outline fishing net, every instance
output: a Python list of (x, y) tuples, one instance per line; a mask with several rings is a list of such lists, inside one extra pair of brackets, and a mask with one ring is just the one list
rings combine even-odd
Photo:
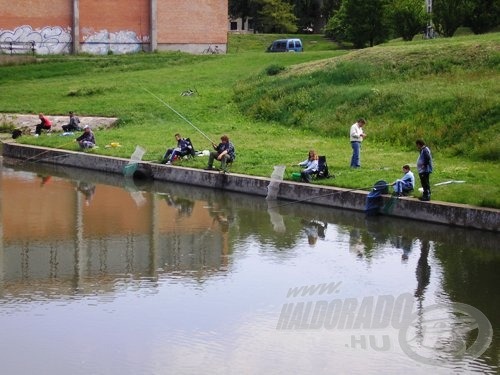
[(278, 233), (284, 233), (286, 232), (286, 228), (283, 217), (278, 211), (276, 207), (274, 207), (270, 206), (271, 202), (269, 201), (267, 202), (268, 206), (268, 210), (267, 210), (270, 217), (270, 220), (273, 226), (273, 230)]
[(266, 198), (268, 200), (276, 200), (279, 190), (280, 183), (283, 181), (283, 177), (286, 167), (285, 165), (277, 165), (279, 166), (274, 166), (274, 169), (271, 175), (271, 180), (267, 188), (268, 192)]
[(135, 150), (131, 156), (130, 160), (128, 164), (124, 166), (123, 170), (123, 174), (127, 177), (132, 177), (136, 171), (138, 166), (138, 164), (142, 159), (143, 155), (145, 154), (146, 150), (140, 146), (136, 146)]

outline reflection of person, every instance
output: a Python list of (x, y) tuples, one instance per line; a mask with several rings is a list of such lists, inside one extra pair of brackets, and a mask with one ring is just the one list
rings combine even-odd
[(417, 160), (417, 168), (419, 175), (420, 180), (423, 190), (423, 194), (421, 198), (418, 198), (422, 201), (430, 201), (431, 193), (430, 183), (429, 179), (433, 169), (432, 156), (429, 147), (426, 146), (424, 141), (420, 139), (416, 140), (416, 145), (419, 150), (419, 156)]
[(402, 249), (402, 253), (401, 258), (402, 263), (406, 263), (407, 262), (412, 249), (412, 239), (404, 236), (399, 236), (395, 238), (395, 242), (394, 244), (396, 248), (401, 249)]
[(365, 252), (365, 245), (363, 242), (361, 233), (359, 229), (355, 229), (353, 228), (350, 233), (349, 250), (350, 252), (356, 254), (357, 258), (361, 258), (364, 256)]
[(325, 222), (320, 222), (316, 220), (310, 220), (305, 223), (305, 225), (304, 229), (306, 233), (308, 240), (309, 245), (313, 246), (316, 244), (318, 237), (322, 239), (326, 238), (325, 237), (325, 230), (327, 227), (327, 223)]
[(301, 171), (301, 181), (309, 183), (311, 180), (311, 174), (317, 172), (318, 168), (318, 159), (319, 159), (318, 155), (314, 150), (310, 150), (308, 154), (308, 158), (302, 162), (301, 161), (298, 165), (305, 168), (305, 169)]
[(163, 161), (166, 161), (166, 164), (171, 164), (174, 160), (176, 156), (181, 156), (190, 153), (190, 150), (192, 147), (191, 143), (186, 139), (181, 137), (182, 136), (178, 133), (174, 135), (177, 143), (175, 148), (169, 148), (166, 152), (163, 158)]
[(402, 178), (397, 180), (392, 184), (394, 189), (394, 195), (399, 196), (406, 195), (414, 189), (415, 179), (413, 173), (410, 169), (410, 166), (406, 164), (402, 168), (403, 174)]
[(224, 135), (220, 137), (221, 141), (218, 145), (212, 144), (215, 151), (210, 152), (208, 164), (205, 170), (213, 170), (213, 163), (215, 159), (221, 161), (221, 169), (225, 172), (227, 163), (234, 161), (235, 157), (235, 149), (233, 144), (229, 140), (228, 135)]
[(50, 181), (52, 176), (48, 176), (38, 175), (42, 178), (40, 186), (42, 187)]
[(166, 194), (165, 199), (168, 205), (173, 207), (177, 209), (178, 213), (180, 216), (187, 215), (187, 216), (191, 215), (194, 206), (194, 202), (190, 200), (181, 198), (173, 197), (169, 194)]
[(424, 294), (425, 291), (430, 282), (431, 267), (428, 262), (428, 258), (430, 247), (428, 240), (421, 240), (421, 251), (420, 256), (418, 260), (416, 271), (417, 287), (415, 292), (415, 296), (420, 300), (423, 300)]
[(95, 147), (95, 138), (93, 133), (88, 125), (84, 125), (84, 132), (78, 137), (76, 139), (82, 149), (86, 149)]
[(69, 118), (70, 116), (69, 122), (67, 125), (63, 125), (62, 128), (64, 132), (69, 132), (76, 131), (80, 130), (79, 124), (80, 122), (79, 118), (71, 111), (69, 113)]
[(50, 130), (52, 124), (50, 120), (45, 117), (43, 113), (39, 113), (40, 124), (36, 125), (35, 134), (35, 136), (39, 136), (40, 135), (42, 130)]
[(80, 181), (78, 184), (77, 190), (81, 192), (85, 197), (85, 202), (88, 207), (95, 193), (96, 187), (95, 185), (85, 182)]
[(352, 125), (350, 129), (350, 138), (351, 146), (353, 151), (350, 166), (352, 168), (358, 168), (361, 166), (360, 161), (360, 157), (361, 143), (366, 136), (363, 130), (364, 125), (366, 124), (366, 120), (360, 117), (357, 122)]

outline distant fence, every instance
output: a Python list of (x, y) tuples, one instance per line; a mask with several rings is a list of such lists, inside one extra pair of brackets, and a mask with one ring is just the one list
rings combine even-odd
[(0, 43), (0, 53), (7, 53), (11, 55), (16, 54), (22, 54), (31, 53), (35, 56), (36, 45), (34, 41), (25, 42), (11, 41), (4, 41)]

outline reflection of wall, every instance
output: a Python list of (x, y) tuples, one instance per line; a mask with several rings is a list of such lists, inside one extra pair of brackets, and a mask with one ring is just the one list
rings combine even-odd
[[(33, 240), (60, 239), (67, 240), (74, 238), (77, 222), (76, 198), (79, 193), (76, 189), (76, 184), (63, 179), (53, 178), (42, 186), (42, 177), (32, 176), (31, 179), (4, 179), (4, 198), (1, 203), (3, 209), (2, 222), (5, 227), (4, 242), (18, 242)], [(83, 226), (83, 234), (85, 238), (98, 237), (111, 234), (124, 236), (130, 233), (145, 234), (151, 231), (153, 217), (150, 215), (153, 196), (147, 193), (142, 193), (147, 198), (145, 204), (138, 207), (128, 191), (113, 186), (99, 185), (89, 207), (84, 207), (82, 220)], [(193, 204), (191, 215), (180, 216), (177, 208), (169, 206), (163, 199), (157, 197), (157, 226), (160, 233), (177, 231), (181, 229), (189, 231), (201, 232), (212, 225), (213, 220), (201, 202)]]
[(7, 284), (17, 282), (59, 278), (72, 280), (103, 275), (109, 275), (111, 279), (118, 274), (136, 277), (156, 277), (164, 271), (193, 272), (213, 272), (219, 270), (222, 264), (221, 253), (213, 250), (222, 248), (222, 237), (218, 234), (203, 237), (193, 233), (186, 233), (174, 234), (170, 233), (160, 236), (160, 246), (156, 249), (152, 248), (149, 235), (138, 235), (105, 237), (86, 240), (81, 245), (80, 250), (75, 250), (73, 242), (50, 241), (40, 242), (29, 242), (6, 245), (4, 260), (4, 280)]
[[(1, 180), (0, 224), (6, 228), (0, 246), (0, 294), (8, 293), (17, 294), (30, 289), (33, 281), (43, 289), (45, 284), (49, 295), (54, 285), (61, 283), (71, 290), (96, 289), (113, 290), (116, 275), (125, 275), (132, 278), (150, 277), (155, 278), (163, 274), (174, 272), (178, 275), (199, 279), (226, 268), (227, 233), (223, 233), (206, 208), (206, 202), (193, 200), (168, 194), (170, 200), (164, 200), (165, 194), (156, 194), (107, 185), (97, 185), (91, 203), (87, 205), (84, 195), (77, 188), (77, 182), (43, 174), (37, 175), (31, 172), (12, 173), (4, 169)], [(144, 200), (138, 205), (131, 194), (141, 194)]]

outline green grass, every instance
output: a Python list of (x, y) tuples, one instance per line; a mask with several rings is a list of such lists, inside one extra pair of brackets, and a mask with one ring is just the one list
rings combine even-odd
[[(432, 149), (437, 168), (431, 177), (431, 184), (451, 180), (466, 180), (465, 184), (452, 184), (434, 187), (432, 199), (500, 208), (499, 138), (499, 67), (500, 33), (433, 40), (416, 40), (410, 43), (395, 41), (374, 48), (346, 51), (318, 35), (303, 35), (305, 53), (265, 53), (265, 48), (281, 35), (230, 35), (227, 55), (194, 56), (180, 53), (161, 53), (120, 56), (49, 56), (39, 58), (35, 64), (0, 66), (0, 112), (62, 114), (74, 109), (79, 115), (120, 117), (119, 125), (115, 129), (96, 131), (99, 148), (90, 152), (128, 158), (138, 144), (148, 149), (143, 159), (154, 161), (160, 160), (166, 148), (173, 144), (175, 132), (191, 137), (197, 149), (210, 149), (210, 142), (164, 104), (143, 89), (150, 90), (217, 143), (221, 134), (228, 134), (237, 148), (237, 159), (232, 168), (233, 172), (269, 177), (275, 164), (289, 165), (285, 177), (300, 169), (292, 165), (304, 160), (310, 147), (327, 156), (330, 168), (337, 178), (316, 182), (345, 188), (368, 187), (381, 178), (389, 182), (399, 177), (402, 164), (415, 165), (417, 154), (414, 143), (416, 138), (423, 137)], [(362, 151), (362, 170), (348, 169), (351, 152), (347, 130), (359, 115), (367, 118), (367, 138)], [(72, 149), (76, 146), (65, 137), (20, 137), (19, 142)], [(206, 166), (206, 157), (180, 163), (197, 168)], [(198, 95), (184, 98), (180, 93), (190, 88), (196, 88)], [(107, 148), (103, 146), (115, 141), (121, 144), (121, 148)]]

